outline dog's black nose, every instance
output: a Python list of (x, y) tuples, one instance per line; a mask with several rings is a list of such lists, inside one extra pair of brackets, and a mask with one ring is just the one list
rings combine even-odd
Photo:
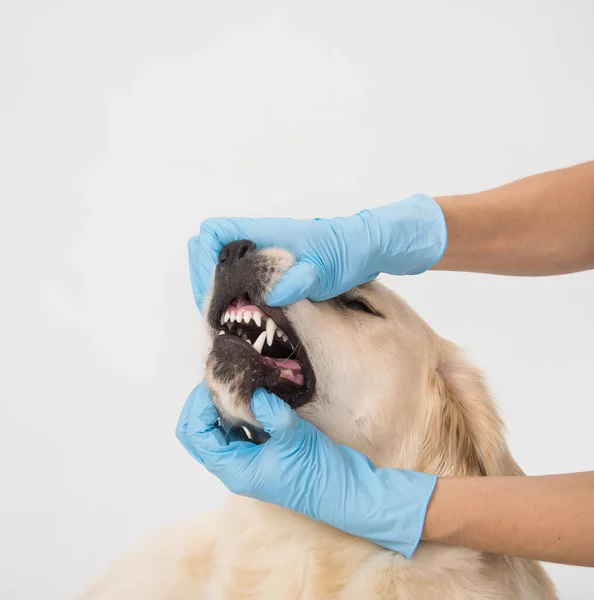
[(223, 248), (219, 256), (219, 263), (223, 264), (227, 267), (231, 267), (237, 262), (244, 258), (248, 253), (254, 251), (256, 247), (255, 243), (250, 240), (238, 240), (230, 243)]

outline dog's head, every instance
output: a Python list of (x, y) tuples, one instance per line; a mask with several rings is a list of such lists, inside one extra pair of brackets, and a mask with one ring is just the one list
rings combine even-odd
[(255, 443), (267, 439), (250, 408), (251, 395), (259, 386), (273, 392), (336, 441), (366, 453), (379, 466), (412, 468), (440, 474), (500, 474), (513, 470), (503, 438), (501, 424), (478, 373), (461, 359), (456, 348), (438, 337), (400, 297), (378, 282), (368, 283), (325, 303), (304, 300), (280, 309), (267, 306), (264, 299), (294, 261), (292, 254), (280, 249), (257, 249), (253, 243), (244, 239), (223, 248), (206, 305), (206, 320), (212, 344), (207, 362), (206, 378), (225, 425), (242, 429)]

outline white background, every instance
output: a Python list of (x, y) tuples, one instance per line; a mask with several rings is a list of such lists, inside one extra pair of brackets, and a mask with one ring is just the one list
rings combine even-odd
[[(527, 2), (358, 2), (40, 1), (0, 1), (0, 178), (2, 259), (0, 473), (0, 595), (3, 600), (73, 599), (127, 546), (159, 527), (219, 503), (225, 493), (221, 485), (188, 457), (173, 435), (178, 412), (201, 373), (200, 320), (190, 292), (185, 243), (205, 217), (219, 215), (334, 216), (393, 201), (419, 191), (434, 195), (477, 191), (530, 174), (594, 158), (594, 5), (589, 1)], [(511, 446), (520, 464), (532, 475), (594, 469), (593, 402), (594, 272), (553, 278), (527, 279), (439, 273), (389, 280), (439, 333), (461, 344), (488, 375), (508, 425)], [(549, 566), (563, 598), (593, 598), (594, 570)]]

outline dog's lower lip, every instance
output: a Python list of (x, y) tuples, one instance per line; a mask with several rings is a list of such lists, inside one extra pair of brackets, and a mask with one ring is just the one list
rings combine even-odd
[(305, 379), (303, 373), (302, 364), (296, 360), (288, 358), (277, 358), (261, 355), (261, 351), (254, 347), (249, 340), (246, 340), (230, 332), (228, 334), (223, 332), (226, 335), (232, 336), (240, 341), (245, 343), (247, 352), (257, 352), (260, 356), (260, 360), (265, 364), (273, 368), (278, 369), (279, 373), (279, 381), (284, 380), (300, 387), (305, 386)]

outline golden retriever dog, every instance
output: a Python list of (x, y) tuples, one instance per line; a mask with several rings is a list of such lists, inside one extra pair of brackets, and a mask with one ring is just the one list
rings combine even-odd
[[(503, 426), (479, 372), (465, 361), (457, 347), (438, 336), (401, 298), (377, 281), (367, 283), (335, 299), (322, 302), (301, 301), (281, 309), (265, 305), (266, 294), (294, 262), (294, 257), (282, 249), (257, 249), (253, 243), (245, 241), (232, 243), (222, 251), (204, 311), (211, 345), (205, 373), (223, 422), (260, 444), (267, 437), (251, 412), (250, 397), (258, 386), (274, 392), (335, 441), (365, 453), (379, 467), (406, 468), (446, 476), (471, 476), (522, 475), (505, 442)], [(556, 599), (553, 585), (539, 563), (521, 559), (422, 541), (412, 560), (282, 508), (239, 496), (231, 496), (227, 504), (215, 512), (180, 524), (141, 544), (110, 571), (84, 598), (88, 600), (472, 600)]]

